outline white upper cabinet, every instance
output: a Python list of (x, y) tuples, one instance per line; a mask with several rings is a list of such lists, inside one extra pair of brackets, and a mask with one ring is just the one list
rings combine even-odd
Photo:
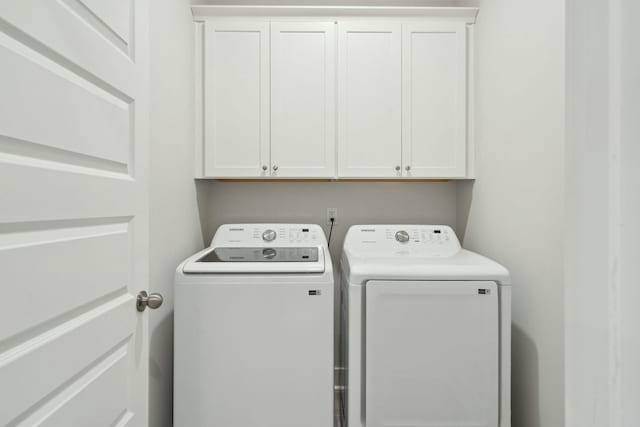
[(338, 45), (339, 56), (338, 65), (338, 146), (339, 153), (338, 168), (340, 177), (363, 178), (392, 178), (401, 176), (401, 30), (401, 23), (340, 22), (339, 26)]
[[(336, 179), (461, 179), (473, 177), (472, 103), (473, 83), (472, 29), (478, 10), (473, 8), (411, 8), (411, 18), (405, 8), (296, 7), (241, 7), (214, 6), (193, 6), (196, 17), (196, 176), (205, 178)], [(279, 18), (269, 16), (277, 10)]]
[(312, 178), (323, 177), (330, 178), (335, 176), (335, 23), (314, 23), (294, 22), (280, 23), (272, 22), (271, 30), (271, 176), (285, 178)]
[(466, 176), (467, 113), (467, 70), (466, 25), (462, 23), (421, 23), (423, 24), (403, 24), (402, 83), (403, 104), (402, 145), (403, 173), (406, 177), (429, 178), (461, 178)]
[(258, 177), (268, 175), (270, 162), (269, 153), (269, 22), (237, 23), (223, 23), (211, 21), (206, 23), (204, 38), (204, 116), (204, 177)]

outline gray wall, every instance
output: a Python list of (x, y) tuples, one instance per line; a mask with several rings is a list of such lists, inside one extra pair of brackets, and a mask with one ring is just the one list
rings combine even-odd
[(621, 0), (619, 7), (620, 13), (616, 18), (621, 28), (620, 65), (621, 70), (620, 95), (620, 139), (619, 174), (620, 193), (618, 209), (621, 228), (616, 220), (613, 224), (620, 240), (620, 279), (621, 287), (619, 296), (621, 303), (619, 320), (621, 324), (618, 344), (621, 348), (622, 357), (619, 376), (621, 380), (620, 403), (624, 427), (640, 426), (640, 368), (638, 364), (640, 357), (640, 312), (637, 305), (640, 300), (640, 231), (640, 192), (638, 188), (640, 181), (640, 89), (640, 51), (637, 44), (640, 39), (640, 28), (637, 24), (637, 18), (640, 14), (640, 3), (636, 0)]
[(152, 0), (150, 4), (151, 73), (150, 78), (150, 286), (151, 292), (160, 292), (166, 300), (162, 308), (149, 313), (150, 339), (150, 427), (168, 427), (172, 425), (173, 302), (173, 278), (175, 268), (180, 261), (201, 248), (203, 244), (196, 198), (196, 188), (193, 178), (193, 58), (193, 43), (192, 20), (188, 0)]
[(477, 180), (473, 183), (460, 183), (458, 191), (458, 230), (464, 237), (463, 246), (494, 258), (508, 267), (513, 275), (513, 342), (512, 399), (514, 427), (560, 427), (564, 425), (564, 322), (563, 315), (564, 259), (564, 210), (565, 44), (564, 2), (555, 0), (483, 0), (474, 2), (481, 7), (476, 28), (476, 104)]
[(304, 222), (322, 224), (329, 235), (326, 223), (326, 207), (338, 208), (338, 222), (334, 229), (330, 248), (336, 267), (346, 230), (350, 225), (369, 223), (431, 223), (455, 226), (456, 198), (456, 183), (405, 182), (401, 183), (380, 182), (237, 182), (203, 181), (201, 210), (205, 240), (208, 244), (219, 224), (234, 222)]
[(567, 79), (567, 148), (566, 163), (567, 221), (565, 318), (566, 326), (566, 426), (571, 427), (634, 427), (640, 425), (640, 333), (638, 327), (640, 323), (639, 301), (640, 253), (640, 170), (637, 166), (640, 162), (640, 52), (637, 47), (640, 31), (636, 21), (640, 11), (640, 3), (636, 0), (572, 0), (567, 2), (568, 46)]
[[(566, 165), (567, 213), (572, 220), (567, 222), (565, 317), (566, 321), (566, 418), (568, 426), (593, 427), (608, 425), (610, 419), (610, 374), (609, 319), (610, 247), (610, 221), (609, 142), (609, 104), (609, 77), (608, 0), (573, 0), (568, 2), (567, 19), (568, 27), (567, 96), (567, 150)], [(597, 223), (598, 233), (592, 232)], [(592, 29), (601, 28), (597, 33)]]

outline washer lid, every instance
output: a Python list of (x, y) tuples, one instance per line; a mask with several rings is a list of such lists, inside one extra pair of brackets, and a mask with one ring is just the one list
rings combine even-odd
[(311, 247), (216, 247), (210, 248), (198, 254), (187, 261), (183, 268), (183, 273), (237, 273), (241, 274), (262, 273), (323, 273), (325, 269), (323, 247)]
[(501, 284), (510, 284), (509, 272), (501, 265), (490, 259), (472, 252), (462, 249), (454, 231), (449, 226), (415, 225), (356, 225), (351, 227), (346, 235), (342, 257), (342, 266), (351, 284), (361, 284), (368, 280), (374, 279), (393, 280), (484, 280), (495, 281)]
[(205, 255), (196, 261), (206, 263), (227, 262), (318, 262), (318, 251), (317, 247), (251, 247), (242, 248), (224, 247), (217, 247), (210, 251)]
[(270, 224), (224, 224), (218, 228), (212, 240), (211, 247), (189, 258), (184, 264), (183, 273), (226, 273), (246, 274), (259, 273), (325, 273), (325, 253), (328, 249), (323, 230), (316, 224)]

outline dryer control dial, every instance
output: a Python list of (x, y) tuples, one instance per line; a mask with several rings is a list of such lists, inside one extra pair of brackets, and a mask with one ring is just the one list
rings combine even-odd
[(398, 242), (403, 243), (405, 243), (409, 241), (410, 237), (408, 233), (406, 231), (402, 230), (395, 233), (395, 238)]
[(269, 242), (275, 240), (277, 236), (276, 232), (274, 230), (268, 229), (269, 230), (265, 230), (262, 234), (262, 239)]

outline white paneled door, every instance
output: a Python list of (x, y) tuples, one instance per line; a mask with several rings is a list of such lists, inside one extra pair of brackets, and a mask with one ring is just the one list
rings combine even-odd
[(467, 70), (466, 25), (462, 23), (418, 23), (416, 24), (403, 24), (403, 53), (402, 57), (403, 115), (402, 145), (403, 173), (408, 177), (429, 178), (433, 177), (460, 178), (466, 176)]
[(272, 177), (335, 177), (335, 23), (300, 23), (296, 22), (280, 23), (273, 22), (271, 26), (271, 147)]
[(268, 176), (270, 167), (269, 150), (270, 119), (269, 112), (269, 93), (270, 89), (269, 66), (269, 22), (217, 22), (213, 21), (205, 23), (204, 40), (204, 86), (205, 90), (204, 105), (204, 175), (208, 177), (253, 177)]
[(94, 0), (24, 0), (0, 2), (0, 426), (108, 427), (113, 426), (147, 427), (148, 313), (137, 313), (134, 296), (148, 286), (148, 223), (146, 90), (147, 86), (147, 6), (145, 0), (116, 0), (107, 2)]
[(339, 27), (338, 44), (338, 122), (339, 176), (359, 178), (392, 178), (401, 176), (401, 23), (340, 22)]

